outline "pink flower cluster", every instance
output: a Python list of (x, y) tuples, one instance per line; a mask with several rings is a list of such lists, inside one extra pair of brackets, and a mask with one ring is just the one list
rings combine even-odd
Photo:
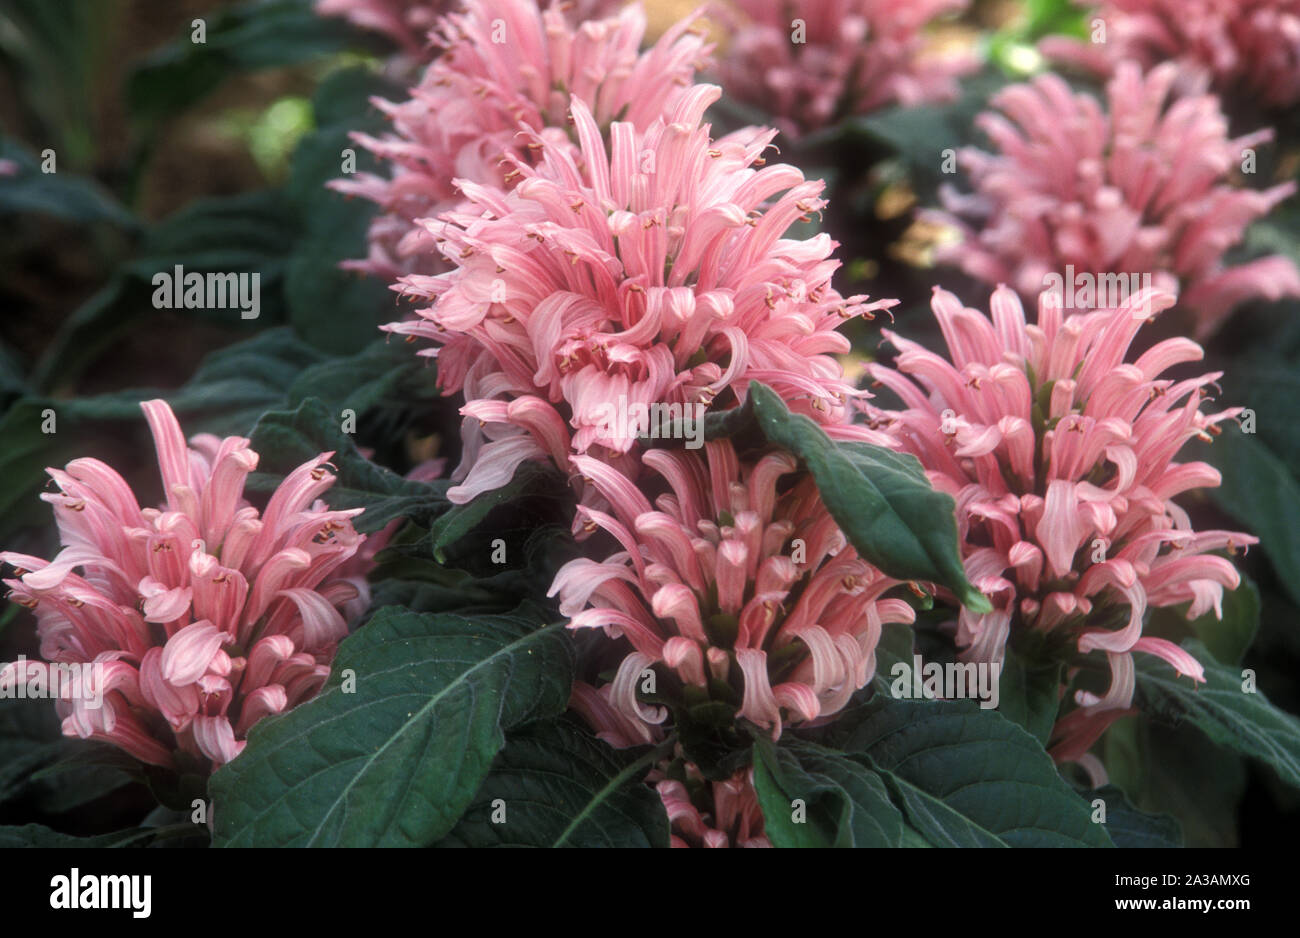
[(406, 54), (418, 56), (427, 46), (427, 37), (442, 10), (455, 5), (444, 0), (316, 0), (315, 9), (320, 16), (344, 18), (359, 28), (385, 34), (396, 43)]
[[(690, 19), (676, 25), (644, 53), (639, 50), (646, 31), (645, 14), (639, 5), (631, 5), (614, 17), (575, 24), (561, 4), (542, 10), (534, 0), (483, 0), (444, 18), (430, 40), (443, 50), (403, 102), (373, 101), (392, 122), (393, 131), (378, 138), (357, 132), (351, 137), (390, 167), (390, 176), (365, 173), (330, 183), (331, 189), (375, 201), (384, 209), (371, 228), (369, 257), (350, 266), (391, 279), (403, 273), (443, 270), (431, 238), (419, 221), (465, 205), (463, 181), (505, 190), (517, 178), (508, 172), (510, 160), (530, 163), (541, 146), (572, 146), (567, 113), (571, 94), (585, 100), (602, 127), (615, 118), (643, 128), (662, 113), (707, 58), (711, 47), (693, 31)], [(534, 143), (524, 129), (539, 137)]]
[[(829, 424), (845, 424), (854, 392), (833, 355), (849, 351), (849, 341), (835, 330), (848, 318), (894, 305), (841, 296), (831, 284), (834, 242), (824, 234), (803, 241), (782, 238), (792, 223), (821, 208), (822, 181), (809, 181), (792, 165), (764, 165), (761, 157), (775, 131), (748, 129), (714, 141), (701, 117), (721, 89), (699, 84), (677, 98), (672, 110), (643, 128), (617, 120), (604, 133), (585, 102), (575, 96), (571, 108), (578, 149), (531, 137), (541, 156), (534, 166), (515, 159), (517, 182), (510, 192), (461, 181), (473, 208), (425, 225), (456, 269), (435, 277), (412, 275), (403, 279), (405, 293), (433, 301), (416, 319), (384, 327), (394, 333), (437, 341), (438, 380), (447, 393), (464, 390), (467, 400), (465, 482), (448, 494), (459, 501), (503, 483), (523, 459), (548, 458), (567, 470), (569, 452), (593, 452), (615, 461), (634, 448), (635, 435), (610, 432), (609, 407), (660, 403), (725, 407), (741, 402), (748, 380), (762, 380), (783, 395), (794, 409)], [(635, 474), (635, 463), (623, 458), (622, 468)]]
[(48, 469), (60, 491), (42, 496), (54, 509), (63, 548), (52, 561), (10, 552), (0, 553), (0, 561), (18, 568), (8, 584), (11, 598), (36, 612), (42, 662), (8, 664), (6, 679), (49, 683), (50, 669), (72, 663), (94, 665), (95, 691), (58, 700), (65, 735), (108, 741), (146, 763), (168, 766), (179, 752), (221, 765), (240, 754), (249, 728), (266, 715), (281, 712), (314, 695), (326, 680), (337, 643), (347, 634), (346, 616), (363, 612), (369, 601), (365, 581), (339, 576), (365, 539), (350, 523), (361, 510), (333, 511), (317, 498), (334, 483), (324, 453), (291, 472), (260, 512), (241, 498), (245, 479), (259, 461), (246, 438), (197, 435), (188, 447), (172, 411), (163, 400), (141, 404), (154, 437), (167, 504), (162, 508), (141, 508), (126, 481), (109, 466), (93, 458), (75, 459), (64, 470)]
[(1277, 255), (1230, 268), (1222, 262), (1225, 251), (1241, 241), (1247, 227), (1296, 190), (1292, 182), (1259, 191), (1228, 185), (1228, 175), (1250, 158), (1249, 150), (1272, 137), (1267, 129), (1234, 140), (1227, 135), (1227, 121), (1213, 95), (1172, 96), (1177, 69), (1168, 64), (1143, 75), (1134, 63), (1123, 63), (1107, 86), (1108, 111), (1088, 94), (1076, 94), (1054, 73), (1006, 88), (992, 99), (999, 112), (982, 113), (977, 122), (997, 147), (993, 154), (967, 147), (958, 157), (970, 174), (976, 193), (965, 197), (946, 188), (941, 194), (949, 212), (930, 216), (962, 230), (962, 241), (939, 251), (938, 259), (958, 263), (968, 274), (989, 283), (1009, 283), (1025, 298), (1038, 297), (1052, 275), (1144, 275), (1180, 294), (1180, 304), (1194, 316), (1198, 337), (1210, 334), (1239, 302), (1253, 297), (1300, 296), (1300, 274), (1292, 262)]
[(867, 113), (891, 104), (913, 105), (956, 97), (956, 77), (974, 69), (976, 62), (968, 53), (928, 48), (923, 30), (936, 17), (966, 9), (970, 0), (820, 0), (816, 3), (792, 4), (783, 0), (734, 0), (741, 14), (719, 65), (721, 81), (730, 96), (770, 113), (782, 132), (794, 138), (855, 115)]
[(1300, 102), (1300, 0), (1106, 0), (1097, 7), (1092, 22), (1101, 21), (1105, 31), (1100, 41), (1083, 42), (1054, 36), (1041, 42), (1042, 50), (1051, 57), (1078, 64), (1101, 74), (1109, 74), (1118, 62), (1135, 61), (1147, 69), (1163, 62), (1175, 62), (1191, 82), (1207, 84), (1220, 94), (1245, 96), (1274, 108), (1286, 108)]
[(618, 471), (590, 457), (575, 456), (572, 461), (613, 507), (611, 514), (580, 506), (575, 531), (605, 530), (623, 549), (601, 561), (579, 558), (559, 570), (551, 589), (572, 629), (601, 628), (612, 638), (626, 637), (632, 647), (611, 683), (597, 690), (579, 684), (573, 704), (609, 743), (623, 745), (654, 741), (668, 713), (665, 707), (645, 705), (636, 694), (648, 669), (661, 669), (665, 686), (675, 676), (687, 694), (733, 704), (736, 715), (779, 737), (784, 723), (820, 720), (838, 712), (874, 675), (876, 646), (884, 623), (914, 621), (914, 610), (906, 601), (881, 597), (897, 583), (857, 557), (825, 507), (810, 476), (804, 476), (785, 491), (778, 491), (779, 480), (797, 470), (797, 462), (785, 452), (768, 453), (752, 465), (742, 465), (729, 441), (707, 442), (704, 451), (650, 450), (642, 458), (670, 487), (653, 506), (644, 494)]
[(1258, 540), (1244, 533), (1194, 530), (1175, 496), (1219, 484), (1219, 473), (1206, 463), (1173, 461), (1189, 438), (1210, 439), (1216, 424), (1239, 413), (1239, 409), (1203, 414), (1199, 404), (1219, 373), (1178, 381), (1159, 377), (1170, 367), (1202, 358), (1202, 349), (1188, 338), (1166, 338), (1129, 363), (1126, 354), (1149, 309), (1158, 313), (1175, 302), (1171, 295), (1147, 290), (1118, 308), (1066, 316), (1048, 293), (1040, 298), (1037, 325), (1027, 325), (1018, 295), (1002, 286), (991, 297), (991, 318), (936, 287), (932, 305), (950, 352), (948, 360), (888, 331), (885, 335), (900, 350), (895, 369), (874, 364), (870, 375), (902, 399), (903, 411), (874, 410), (874, 418), (921, 460), (935, 488), (954, 496), (967, 576), (996, 606), (988, 615), (960, 610), (956, 636), (967, 660), (998, 662), (1014, 628), (1067, 636), (1080, 653), (1104, 652), (1112, 680), (1104, 696), (1081, 694), (1082, 714), (1069, 725), (1080, 734), (1068, 748), (1082, 753), (1105, 725), (1093, 718), (1129, 707), (1134, 689), (1133, 651), (1159, 655), (1181, 673), (1203, 681), (1201, 666), (1177, 645), (1142, 633), (1146, 609), (1188, 604), (1188, 619), (1221, 609), (1222, 590), (1236, 588), (1240, 578), (1231, 562), (1213, 551), (1240, 549)]

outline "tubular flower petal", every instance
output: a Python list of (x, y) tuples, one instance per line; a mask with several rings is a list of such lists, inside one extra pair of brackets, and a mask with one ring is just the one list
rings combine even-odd
[(347, 626), (339, 609), (359, 596), (357, 585), (343, 577), (365, 539), (350, 524), (357, 511), (332, 511), (317, 497), (334, 482), (324, 454), (290, 473), (261, 515), (243, 500), (243, 483), (258, 459), (246, 439), (196, 436), (188, 447), (174, 415), (164, 400), (141, 404), (154, 435), (168, 508), (144, 510), (119, 475), (96, 460), (74, 460), (63, 470), (49, 470), (60, 492), (45, 497), (54, 506), (64, 548), (54, 562), (12, 553), (0, 553), (0, 560), (19, 569), (6, 583), (13, 599), (35, 611), (43, 666), (94, 665), (102, 680), (100, 706), (67, 694), (56, 702), (65, 734), (104, 740), (149, 763), (169, 766), (180, 753), (216, 767), (240, 753), (249, 728), (266, 714), (280, 712), (316, 692)]
[(775, 115), (782, 132), (795, 137), (855, 115), (867, 113), (892, 104), (909, 106), (955, 98), (958, 88), (954, 78), (976, 68), (976, 57), (966, 52), (950, 52), (927, 43), (923, 31), (932, 19), (966, 9), (970, 0), (831, 0), (794, 6), (783, 0), (735, 0), (739, 15), (719, 71), (728, 94)]
[[(967, 148), (957, 155), (974, 185), (974, 196), (959, 195), (949, 187), (940, 193), (948, 211), (931, 213), (928, 219), (959, 230), (960, 238), (937, 249), (937, 260), (959, 264), (972, 276), (990, 283), (1007, 283), (1029, 300), (1050, 287), (1067, 309), (1099, 309), (1119, 305), (1112, 297), (1135, 294), (1141, 284), (1181, 291), (1181, 304), (1195, 320), (1197, 337), (1204, 339), (1245, 299), (1300, 296), (1300, 273), (1291, 261), (1276, 255), (1231, 268), (1224, 264), (1225, 251), (1241, 242), (1248, 226), (1296, 191), (1293, 182), (1258, 190), (1230, 185), (1229, 177), (1251, 147), (1271, 139), (1270, 129), (1234, 139), (1228, 136), (1228, 123), (1214, 95), (1174, 92), (1178, 68), (1170, 62), (1143, 74), (1135, 61), (1121, 62), (1108, 84), (1104, 107), (1088, 94), (1074, 94), (1060, 77), (1050, 73), (1005, 89), (992, 99), (996, 109), (977, 119), (996, 147), (993, 153)], [(1187, 352), (1182, 342), (1138, 363), (1140, 371)], [(1181, 12), (1185, 0), (1169, 0)]]
[[(658, 498), (659, 511), (618, 472), (600, 463), (592, 484), (614, 507), (618, 526), (641, 533), (641, 540), (598, 564), (587, 558), (572, 561), (558, 572), (553, 587), (574, 628), (602, 627), (611, 638), (627, 637), (632, 647), (612, 684), (602, 689), (600, 705), (584, 690), (580, 711), (610, 740), (644, 741), (667, 717), (664, 707), (648, 708), (637, 695), (653, 676), (657, 704), (674, 701), (677, 689), (695, 699), (702, 693), (777, 737), (786, 723), (804, 723), (831, 717), (874, 675), (874, 651), (884, 623), (910, 623), (915, 617), (911, 605), (882, 595), (899, 584), (865, 562), (843, 541), (809, 476), (780, 492), (777, 483), (798, 465), (789, 455), (766, 456), (753, 465), (741, 465), (729, 442), (708, 442), (703, 451), (647, 451), (642, 460), (672, 494)], [(836, 553), (825, 548), (832, 542), (842, 544)], [(633, 734), (626, 727), (638, 725), (646, 730)]]
[[(1128, 709), (1134, 692), (1132, 652), (1154, 653), (1194, 680), (1203, 680), (1202, 667), (1176, 644), (1142, 634), (1145, 610), (1186, 604), (1189, 619), (1220, 608), (1223, 591), (1240, 583), (1232, 562), (1209, 551), (1247, 547), (1258, 539), (1238, 532), (1194, 532), (1173, 495), (1219, 484), (1219, 474), (1203, 463), (1175, 463), (1174, 458), (1191, 437), (1210, 439), (1216, 425), (1240, 412), (1201, 413), (1200, 403), (1218, 373), (1176, 383), (1159, 377), (1163, 368), (1201, 358), (1200, 346), (1182, 337), (1155, 345), (1132, 365), (1124, 361), (1143, 319), (1133, 316), (1134, 305), (1066, 316), (1047, 293), (1040, 297), (1037, 325), (1027, 324), (1017, 294), (1000, 286), (992, 299), (992, 318), (962, 306), (956, 297), (936, 289), (933, 305), (949, 347), (951, 362), (887, 332), (900, 351), (893, 369), (874, 364), (872, 373), (905, 401), (904, 411), (869, 408), (875, 422), (922, 462), (936, 488), (953, 495), (967, 576), (995, 600), (993, 613), (959, 613), (957, 635), (966, 660), (1001, 661), (1008, 638), (1024, 630), (1064, 635), (1081, 653), (1105, 654), (1112, 680), (1106, 695), (1082, 694), (1079, 705), (1090, 714)], [(1033, 415), (1028, 459), (1006, 435), (977, 450), (961, 443), (999, 425), (1007, 412)], [(1081, 753), (1108, 723), (1077, 718), (1060, 732), (1070, 737), (1059, 752)], [(1171, 306), (1174, 297), (1156, 292), (1138, 299), (1156, 309)], [(990, 380), (994, 368), (1018, 371), (1018, 380)], [(1068, 396), (1055, 392), (1068, 383)]]

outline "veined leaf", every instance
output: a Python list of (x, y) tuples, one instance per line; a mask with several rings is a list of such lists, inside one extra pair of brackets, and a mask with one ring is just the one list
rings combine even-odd
[(505, 730), (564, 711), (571, 688), (573, 664), (562, 623), (540, 628), (527, 617), (417, 613), (388, 606), (341, 644), (328, 683), (319, 696), (283, 715), (268, 718), (252, 729), (246, 750), (212, 777), (216, 844), (224, 846), (426, 846), (446, 836), (464, 813), (505, 741)]
[(967, 608), (978, 613), (991, 611), (991, 604), (967, 580), (959, 553), (954, 499), (931, 488), (917, 459), (861, 442), (833, 442), (811, 419), (790, 412), (775, 392), (758, 382), (750, 382), (749, 391), (759, 423), (769, 440), (801, 458), (816, 480), (823, 501), (859, 554), (892, 577), (935, 582), (950, 589)]

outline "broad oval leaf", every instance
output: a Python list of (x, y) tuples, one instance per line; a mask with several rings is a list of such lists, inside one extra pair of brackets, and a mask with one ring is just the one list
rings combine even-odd
[(227, 846), (421, 846), (436, 842), (453, 828), (484, 779), (510, 728), (564, 711), (570, 693), (573, 664), (562, 623), (539, 628), (528, 617), (415, 613), (399, 607), (387, 607), (340, 645), (329, 682), (319, 696), (283, 715), (267, 719), (252, 729), (245, 752), (212, 776), (216, 845)]
[(825, 505), (860, 555), (892, 577), (934, 582), (949, 588), (968, 609), (978, 613), (991, 611), (991, 604), (966, 578), (959, 551), (954, 499), (931, 488), (917, 459), (864, 443), (832, 441), (811, 418), (791, 413), (773, 390), (758, 382), (751, 382), (748, 389), (759, 423), (768, 440), (799, 456), (814, 476)]

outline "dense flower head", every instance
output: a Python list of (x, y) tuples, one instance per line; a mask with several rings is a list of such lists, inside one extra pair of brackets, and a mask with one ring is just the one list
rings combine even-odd
[(1125, 357), (1148, 309), (1158, 312), (1174, 304), (1172, 295), (1148, 290), (1118, 308), (1066, 316), (1049, 293), (1040, 298), (1037, 326), (1026, 323), (1021, 301), (1012, 290), (1000, 286), (991, 298), (991, 318), (936, 288), (932, 305), (950, 352), (947, 359), (888, 331), (885, 335), (900, 350), (895, 369), (873, 364), (870, 375), (901, 397), (904, 409), (873, 414), (924, 465), (934, 487), (955, 497), (966, 575), (995, 605), (989, 614), (959, 613), (957, 639), (967, 660), (999, 662), (1013, 627), (1061, 636), (1083, 653), (1102, 652), (1108, 657), (1112, 683), (1104, 696), (1082, 695), (1083, 717), (1128, 708), (1134, 691), (1133, 651), (1159, 655), (1184, 674), (1203, 681), (1202, 667), (1176, 644), (1142, 633), (1145, 610), (1188, 603), (1189, 620), (1211, 610), (1220, 615), (1223, 590), (1240, 584), (1232, 562), (1212, 552), (1256, 543), (1250, 535), (1225, 531), (1193, 531), (1187, 513), (1173, 499), (1186, 492), (1219, 485), (1219, 472), (1204, 462), (1177, 463), (1174, 458), (1191, 437), (1208, 440), (1238, 409), (1203, 414), (1199, 406), (1219, 372), (1179, 381), (1159, 377), (1172, 366), (1201, 360), (1202, 349), (1186, 337), (1166, 338), (1130, 362)]
[[(610, 407), (667, 404), (730, 407), (742, 401), (749, 380), (761, 380), (782, 395), (794, 410), (835, 426), (847, 422), (853, 390), (834, 355), (851, 347), (837, 328), (850, 317), (893, 306), (893, 302), (841, 296), (832, 285), (834, 243), (825, 233), (802, 241), (782, 237), (794, 222), (822, 208), (822, 185), (788, 164), (765, 165), (761, 156), (776, 132), (751, 128), (714, 140), (702, 116), (721, 89), (699, 84), (678, 99), (671, 113), (643, 128), (616, 120), (605, 135), (585, 102), (575, 96), (571, 104), (579, 150), (533, 138), (541, 153), (536, 165), (515, 161), (518, 182), (510, 192), (460, 181), (473, 208), (425, 224), (455, 268), (439, 276), (410, 275), (402, 280), (407, 295), (433, 300), (415, 319), (386, 326), (390, 332), (440, 343), (421, 354), (438, 356), (438, 381), (446, 392), (466, 392), (467, 451), (475, 467), (450, 497), (464, 499), (507, 478), (523, 458), (548, 457), (565, 470), (570, 450), (616, 459), (634, 449), (635, 435), (609, 432)], [(491, 442), (478, 451), (473, 439), (481, 424)]]
[(1270, 107), (1285, 108), (1300, 102), (1300, 0), (1105, 0), (1095, 9), (1094, 22), (1099, 19), (1105, 30), (1098, 40), (1086, 42), (1056, 37), (1042, 41), (1043, 51), (1052, 57), (1071, 61), (1108, 75), (1117, 63), (1130, 60), (1148, 67), (1164, 62), (1175, 62), (1190, 80), (1208, 84), (1220, 94), (1247, 96)]
[(809, 475), (781, 491), (781, 479), (797, 471), (796, 459), (779, 450), (743, 466), (729, 441), (707, 442), (702, 450), (649, 450), (643, 463), (666, 481), (669, 489), (652, 504), (641, 489), (612, 467), (590, 457), (575, 456), (572, 461), (610, 503), (611, 513), (580, 506), (574, 525), (577, 533), (607, 532), (624, 548), (600, 562), (582, 557), (561, 567), (551, 588), (572, 629), (601, 628), (612, 638), (625, 637), (632, 647), (608, 686), (575, 690), (574, 705), (612, 745), (626, 745), (656, 740), (668, 708), (644, 704), (636, 695), (648, 668), (662, 674), (658, 694), (668, 700), (674, 676), (689, 700), (709, 699), (733, 705), (737, 715), (778, 737), (785, 723), (819, 720), (835, 713), (874, 675), (876, 646), (884, 623), (914, 621), (914, 610), (906, 601), (882, 596), (898, 584), (858, 557), (826, 509)]
[(326, 452), (291, 471), (260, 512), (241, 497), (246, 478), (259, 462), (247, 439), (197, 434), (189, 447), (167, 402), (155, 400), (141, 404), (153, 434), (167, 503), (161, 508), (142, 508), (124, 478), (98, 459), (82, 458), (48, 471), (60, 491), (41, 495), (53, 506), (63, 548), (52, 561), (10, 552), (0, 553), (0, 561), (16, 566), (9, 597), (36, 612), (42, 661), (7, 665), (7, 679), (34, 681), (59, 665), (94, 664), (99, 677), (96, 702), (82, 695), (57, 701), (65, 735), (108, 741), (148, 764), (171, 765), (178, 752), (223, 765), (242, 751), (248, 729), (264, 716), (285, 710), (314, 695), (327, 678), (336, 645), (348, 633), (342, 610), (363, 610), (369, 599), (364, 580), (341, 576), (365, 539), (350, 523), (360, 510), (332, 511), (318, 497), (334, 483)]
[(892, 104), (908, 106), (956, 97), (955, 77), (973, 69), (976, 63), (970, 54), (927, 48), (923, 29), (935, 17), (965, 9), (970, 0), (820, 0), (816, 3), (793, 4), (785, 0), (734, 0), (740, 16), (719, 65), (721, 79), (729, 95), (771, 114), (782, 131), (795, 137), (858, 114), (867, 113)]
[(975, 187), (970, 197), (943, 190), (944, 204), (956, 215), (939, 213), (937, 219), (962, 229), (962, 242), (940, 250), (939, 259), (959, 263), (968, 274), (989, 283), (1009, 283), (1027, 299), (1037, 297), (1052, 276), (1146, 275), (1158, 286), (1181, 291), (1180, 302), (1196, 319), (1198, 336), (1208, 335), (1238, 303), (1248, 298), (1300, 295), (1300, 273), (1290, 261), (1276, 255), (1231, 268), (1223, 264), (1224, 251), (1241, 241), (1247, 227), (1296, 190), (1292, 182), (1257, 191), (1228, 184), (1229, 173), (1249, 159), (1248, 150), (1272, 137), (1269, 129), (1233, 139), (1214, 95), (1170, 95), (1177, 72), (1171, 64), (1144, 74), (1132, 63), (1124, 63), (1107, 85), (1108, 111), (1088, 94), (1075, 94), (1053, 73), (1004, 89), (992, 99), (998, 111), (983, 113), (976, 121), (997, 147), (993, 154), (967, 147), (959, 155)]
[[(689, 18), (670, 29), (643, 53), (640, 48), (646, 32), (645, 13), (637, 3), (606, 19), (578, 21), (564, 4), (541, 9), (535, 0), (483, 0), (442, 19), (431, 40), (443, 49), (404, 102), (373, 101), (392, 122), (392, 131), (380, 137), (354, 132), (353, 139), (390, 166), (391, 176), (362, 173), (330, 183), (338, 191), (371, 199), (384, 209), (371, 228), (369, 259), (350, 265), (392, 279), (404, 272), (442, 270), (437, 251), (417, 219), (438, 216), (465, 203), (457, 182), (463, 180), (504, 189), (513, 183), (505, 156), (528, 163), (542, 142), (551, 147), (572, 146), (567, 120), (570, 95), (583, 99), (602, 126), (615, 118), (645, 128), (685, 88), (711, 49)], [(525, 127), (541, 139), (533, 144), (520, 130)]]

